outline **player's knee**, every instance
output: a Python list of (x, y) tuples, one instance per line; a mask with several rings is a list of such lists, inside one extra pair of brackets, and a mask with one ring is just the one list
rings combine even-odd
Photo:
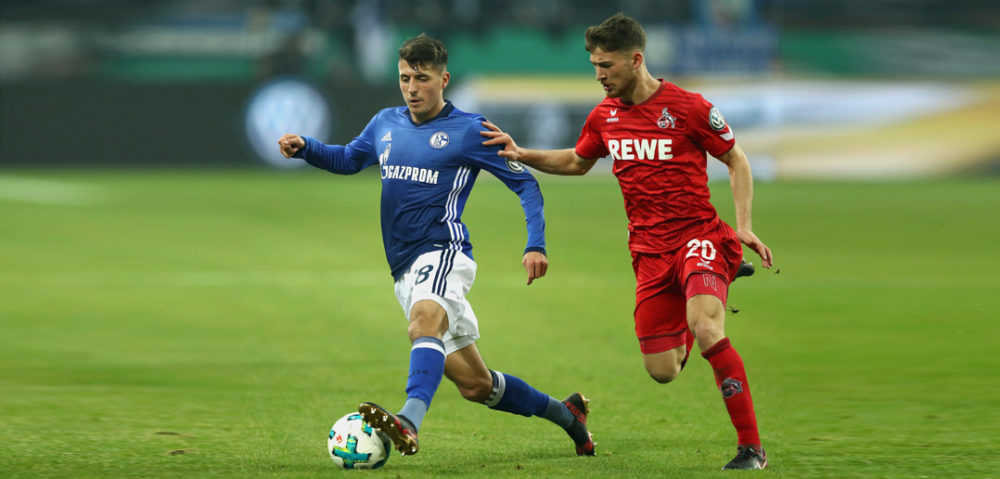
[(679, 367), (677, 370), (665, 371), (650, 371), (649, 373), (652, 379), (661, 384), (666, 384), (671, 382), (676, 379), (680, 372)]
[(695, 336), (699, 342), (699, 344), (707, 342), (713, 344), (724, 337), (724, 329), (721, 322), (711, 321), (700, 321), (694, 329)]
[(659, 383), (664, 384), (673, 381), (680, 373), (683, 367), (684, 359), (687, 353), (686, 348), (682, 345), (666, 351), (655, 353), (644, 354), (643, 361), (646, 370), (650, 377)]
[(680, 364), (666, 363), (660, 363), (662, 364), (651, 365), (647, 365), (646, 369), (652, 379), (661, 384), (665, 384), (673, 381), (680, 374), (681, 368)]
[(725, 337), (724, 326), (724, 307), (718, 298), (706, 296), (692, 298), (688, 304), (687, 311), (689, 322), (689, 326), (697, 339), (700, 348), (705, 349)]
[(702, 320), (695, 325), (694, 332), (700, 349), (704, 351), (725, 337), (723, 322), (720, 320)]
[(435, 332), (436, 328), (424, 322), (411, 320), (407, 330), (409, 338), (411, 342), (418, 338), (427, 336), (438, 337), (438, 336)]
[(491, 392), (493, 384), (491, 377), (471, 377), (469, 378), (464, 378), (455, 382), (458, 389), (463, 398), (470, 401), (480, 403), (486, 401)]

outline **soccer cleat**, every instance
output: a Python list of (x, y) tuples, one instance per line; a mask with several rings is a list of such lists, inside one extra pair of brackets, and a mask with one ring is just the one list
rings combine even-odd
[(747, 277), (752, 276), (755, 272), (755, 268), (752, 263), (742, 260), (734, 279), (742, 277)]
[(390, 413), (376, 404), (369, 402), (360, 404), (358, 410), (364, 421), (374, 429), (383, 433), (390, 438), (394, 445), (395, 449), (399, 450), (403, 455), (415, 455), (419, 449), (419, 443), (416, 429), (405, 416), (398, 416)]
[(589, 400), (580, 393), (574, 393), (562, 402), (574, 416), (573, 424), (565, 430), (575, 442), (577, 454), (581, 456), (591, 456), (595, 455), (595, 445), (592, 439), (592, 435), (589, 431), (586, 425), (587, 416), (590, 411), (589, 406)]
[(750, 446), (738, 446), (738, 452), (737, 456), (724, 466), (723, 470), (731, 469), (736, 470), (751, 470), (764, 469), (768, 463), (766, 454), (762, 448)]

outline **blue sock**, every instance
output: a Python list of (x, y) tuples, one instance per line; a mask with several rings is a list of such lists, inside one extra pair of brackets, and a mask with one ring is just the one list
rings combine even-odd
[[(409, 373), (406, 389), (408, 398), (407, 404), (400, 413), (412, 422), (415, 427), (419, 429), (420, 424), (443, 377), (445, 358), (443, 342), (439, 339), (432, 337), (422, 337), (414, 339), (411, 351)], [(422, 401), (423, 407), (413, 401)]]
[(541, 416), (564, 428), (568, 428), (574, 423), (575, 417), (562, 401), (549, 396), (549, 401), (545, 411)]
[(409, 420), (416, 430), (419, 430), (423, 419), (428, 409), (428, 405), (420, 399), (414, 398), (408, 398), (401, 410), (397, 414), (398, 416), (402, 416)]
[(550, 403), (549, 396), (535, 389), (517, 377), (491, 370), (494, 385), (490, 395), (484, 403), (490, 408), (530, 417), (531, 415), (543, 416)]

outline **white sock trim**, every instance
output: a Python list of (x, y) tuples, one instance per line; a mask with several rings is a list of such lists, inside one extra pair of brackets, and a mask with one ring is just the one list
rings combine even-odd
[(439, 352), (443, 355), (445, 354), (444, 348), (441, 345), (434, 342), (428, 342), (423, 342), (412, 345), (411, 351), (420, 348), (426, 348), (435, 350)]
[(494, 384), (490, 394), (484, 403), (486, 405), (491, 408), (496, 406), (500, 401), (504, 395), (505, 391), (505, 378), (502, 372), (490, 370), (494, 379)]

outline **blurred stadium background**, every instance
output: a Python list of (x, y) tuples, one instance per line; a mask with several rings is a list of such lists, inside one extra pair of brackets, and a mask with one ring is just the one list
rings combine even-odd
[(447, 95), (465, 110), (483, 112), (529, 147), (571, 146), (588, 111), (601, 97), (582, 46), (582, 30), (621, 10), (641, 20), (649, 36), (647, 59), (654, 74), (704, 94), (722, 108), (754, 163), (757, 178), (908, 178), (962, 172), (997, 171), (1000, 136), (991, 131), (1000, 115), (1000, 5), (988, 0), (877, 0), (851, 4), (830, 0), (628, 0), (612, 1), (524, 0), (283, 0), (259, 1), (209, 0), (41, 0), (26, 2), (0, 1), (0, 165), (5, 167), (202, 166), (290, 167), (272, 146), (281, 132), (293, 131), (343, 143), (359, 132), (376, 109), (401, 103), (395, 82), (395, 50), (404, 38), (422, 32), (444, 39), (450, 49), (453, 83)]

